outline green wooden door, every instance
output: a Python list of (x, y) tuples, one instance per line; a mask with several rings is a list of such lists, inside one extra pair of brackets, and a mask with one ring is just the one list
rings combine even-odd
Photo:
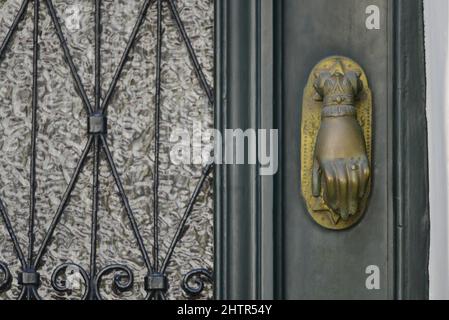
[[(216, 173), (216, 257), (217, 297), (224, 298), (348, 299), (427, 298), (428, 209), (427, 200), (427, 160), (422, 20), (422, 3), (416, 1), (360, 0), (327, 0), (239, 1), (217, 1), (216, 22), (217, 26), (216, 123), (218, 128), (275, 128), (279, 134), (279, 170), (275, 176), (260, 176), (259, 165), (220, 165)], [(366, 70), (373, 96), (373, 148), (371, 193), (364, 216), (357, 225), (342, 231), (332, 231), (319, 226), (310, 218), (301, 193), (301, 108), (304, 88), (312, 68), (322, 59), (333, 55), (344, 55), (356, 61)]]

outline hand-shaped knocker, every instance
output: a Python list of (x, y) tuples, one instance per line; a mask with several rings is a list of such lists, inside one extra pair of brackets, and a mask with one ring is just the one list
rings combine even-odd
[(313, 151), (311, 179), (311, 190), (313, 197), (322, 199), (332, 215), (338, 217), (334, 223), (338, 223), (338, 220), (347, 221), (361, 210), (362, 201), (365, 197), (370, 179), (370, 164), (363, 130), (357, 118), (356, 101), (363, 90), (363, 83), (360, 78), (362, 72), (356, 68), (347, 70), (340, 59), (334, 58), (335, 62), (330, 68), (322, 70), (315, 70), (313, 77), (314, 100), (321, 102), (321, 119)]

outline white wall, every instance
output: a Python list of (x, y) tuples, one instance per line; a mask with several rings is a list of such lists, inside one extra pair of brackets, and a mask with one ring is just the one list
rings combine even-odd
[(449, 198), (448, 187), (449, 175), (449, 112), (447, 108), (449, 104), (449, 62), (448, 58), (449, 38), (449, 0), (424, 0), (425, 39), (426, 43), (427, 95), (428, 138), (429, 148), (430, 199), (430, 216), (431, 222), (429, 270), (430, 274), (430, 299), (449, 299), (449, 220), (448, 216)]

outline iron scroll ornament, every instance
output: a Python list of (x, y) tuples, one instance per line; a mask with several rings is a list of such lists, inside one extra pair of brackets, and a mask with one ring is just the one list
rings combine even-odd
[(327, 229), (338, 230), (346, 229), (357, 223), (363, 215), (370, 192), (371, 173), (372, 97), (366, 75), (361, 66), (349, 58), (338, 56), (332, 56), (321, 61), (313, 68), (304, 91), (302, 111), (301, 140), (301, 178), (302, 192), (305, 199), (308, 211), (315, 222)]

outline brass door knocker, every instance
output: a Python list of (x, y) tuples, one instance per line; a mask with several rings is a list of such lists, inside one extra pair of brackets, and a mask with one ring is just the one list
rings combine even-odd
[(302, 192), (306, 202), (309, 213), (316, 222), (325, 228), (337, 230), (345, 229), (355, 224), (361, 217), (365, 208), (370, 189), (371, 172), (370, 168), (371, 158), (372, 99), (366, 75), (361, 67), (351, 59), (339, 56), (332, 56), (318, 63), (312, 71), (304, 92), (302, 112), (301, 141), (301, 176)]

